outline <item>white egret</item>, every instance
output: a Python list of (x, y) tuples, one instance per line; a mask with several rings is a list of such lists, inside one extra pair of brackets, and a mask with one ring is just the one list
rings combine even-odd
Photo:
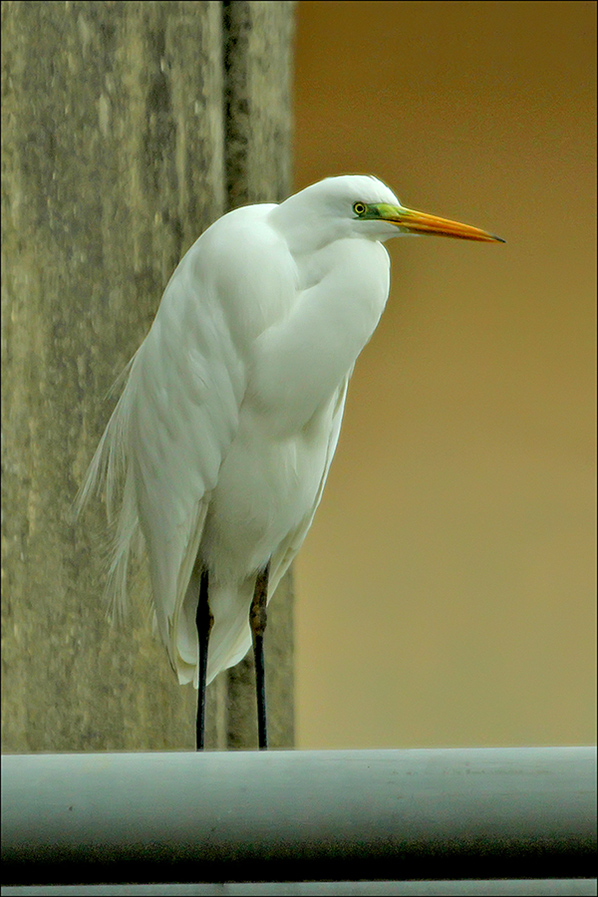
[(80, 495), (81, 505), (96, 488), (105, 487), (108, 519), (113, 527), (113, 547), (107, 587), (113, 609), (125, 605), (129, 551), (141, 535), (147, 551), (157, 626), (180, 684), (191, 682), (198, 688), (197, 748), (203, 747), (205, 685), (223, 670), (243, 659), (253, 640), (257, 675), (259, 745), (267, 746), (263, 668), (263, 638), (266, 605), (303, 542), (319, 502), (337, 443), (349, 380), (357, 358), (377, 326), (389, 294), (390, 262), (383, 241), (403, 234), (431, 234), (493, 243), (500, 239), (482, 230), (404, 208), (389, 188), (373, 176), (343, 176), (324, 179), (277, 204), (254, 204), (227, 213), (208, 228), (187, 252), (170, 279), (150, 331), (128, 366), (124, 389), (99, 444)]

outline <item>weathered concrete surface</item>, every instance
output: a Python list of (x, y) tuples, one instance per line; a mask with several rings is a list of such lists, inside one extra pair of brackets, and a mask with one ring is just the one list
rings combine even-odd
[[(145, 603), (148, 583), (142, 572), (135, 585), (131, 613), (125, 628), (110, 628), (102, 601), (103, 565), (97, 546), (104, 510), (97, 504), (77, 527), (72, 520), (72, 502), (112, 406), (105, 393), (147, 332), (165, 285), (180, 257), (206, 226), (232, 204), (226, 179), (225, 20), (222, 3), (170, 2), (2, 3), (3, 202), (3, 378), (3, 749), (9, 751), (119, 750), (192, 748), (194, 741), (195, 692), (177, 685), (160, 644), (153, 638)], [(227, 742), (226, 676), (210, 697), (210, 744)], [(279, 8), (287, 26), (279, 62), (287, 68), (292, 4), (258, 2), (239, 6)], [(272, 173), (273, 198), (288, 189), (288, 159), (283, 183), (278, 159)], [(280, 85), (275, 92), (288, 117), (287, 76), (270, 72)], [(292, 708), (292, 667), (287, 659), (284, 692)], [(292, 724), (279, 738), (288, 744), (292, 738)], [(251, 124), (252, 133), (262, 127), (258, 116)], [(278, 639), (272, 627), (268, 648)]]

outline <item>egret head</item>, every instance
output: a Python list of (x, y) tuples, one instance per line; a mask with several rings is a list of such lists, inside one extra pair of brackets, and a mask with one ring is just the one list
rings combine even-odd
[(301, 244), (308, 250), (335, 240), (354, 237), (382, 241), (401, 235), (416, 234), (433, 235), (488, 242), (505, 242), (478, 228), (403, 207), (391, 190), (376, 177), (360, 175), (346, 175), (327, 178), (295, 194), (281, 204), (273, 214), (287, 237), (297, 247)]

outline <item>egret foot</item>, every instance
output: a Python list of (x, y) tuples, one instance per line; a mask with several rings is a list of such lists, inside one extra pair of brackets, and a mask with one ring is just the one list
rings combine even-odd
[(258, 745), (260, 750), (268, 748), (265, 684), (264, 653), (263, 638), (267, 623), (267, 605), (269, 570), (269, 562), (264, 569), (258, 572), (255, 585), (253, 598), (250, 610), (250, 624), (252, 636), (255, 665), (257, 708), (258, 734)]
[(196, 614), (196, 622), (199, 645), (199, 672), (196, 729), (196, 751), (204, 750), (207, 666), (209, 639), (214, 620), (209, 605), (209, 575), (207, 569), (201, 572), (199, 599)]

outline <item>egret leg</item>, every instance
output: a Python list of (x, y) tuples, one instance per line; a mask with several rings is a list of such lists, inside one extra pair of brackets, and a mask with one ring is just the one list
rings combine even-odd
[(253, 598), (250, 610), (250, 623), (252, 635), (255, 666), (258, 728), (258, 745), (260, 750), (268, 748), (266, 706), (263, 638), (267, 623), (267, 604), (269, 569), (269, 563), (257, 574)]
[(196, 614), (196, 623), (199, 645), (199, 672), (196, 729), (196, 751), (204, 750), (205, 715), (206, 705), (206, 686), (208, 651), (209, 639), (214, 619), (209, 606), (209, 575), (207, 569), (201, 572), (199, 599)]

